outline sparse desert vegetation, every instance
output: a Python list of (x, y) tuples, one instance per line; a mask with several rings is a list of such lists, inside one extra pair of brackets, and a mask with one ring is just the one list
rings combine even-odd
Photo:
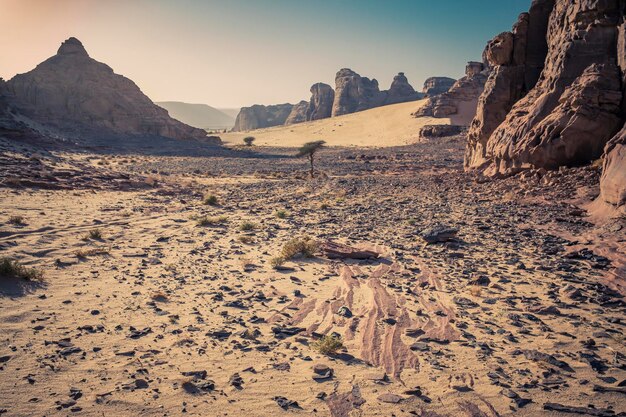
[(43, 280), (43, 273), (41, 270), (34, 268), (30, 268), (23, 265), (18, 261), (7, 257), (2, 257), (0, 260), (0, 277), (5, 278), (13, 278), (22, 279), (28, 281), (39, 281)]

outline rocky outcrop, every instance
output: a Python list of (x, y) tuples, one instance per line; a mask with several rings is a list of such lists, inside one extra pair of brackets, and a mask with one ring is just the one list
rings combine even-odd
[(306, 117), (307, 121), (323, 119), (326, 118), (331, 117), (335, 95), (334, 91), (330, 85), (323, 83), (316, 83), (310, 88), (311, 98), (309, 102)]
[(626, 207), (626, 124), (619, 133), (614, 138), (610, 140), (605, 149), (605, 156), (603, 164), (603, 171), (600, 184), (600, 196), (603, 201), (616, 206)]
[(448, 92), (451, 87), (453, 86), (456, 81), (455, 79), (447, 77), (431, 77), (425, 80), (424, 85), (422, 91), (427, 97), (431, 97)]
[(420, 136), (426, 138), (438, 138), (458, 135), (462, 133), (465, 128), (464, 126), (454, 125), (426, 125), (420, 129)]
[(254, 105), (250, 107), (243, 107), (240, 111), (236, 119), (233, 131), (246, 131), (255, 129), (284, 125), (294, 106), (291, 104), (287, 103), (285, 104), (271, 105), (267, 106), (261, 105)]
[(466, 167), (478, 167), (485, 163), (487, 142), (492, 133), (504, 120), (514, 104), (530, 90), (536, 83), (547, 53), (546, 33), (550, 12), (554, 4), (554, 0), (533, 1), (529, 12), (521, 14), (511, 32), (504, 32), (493, 38), (487, 45), (483, 54), (483, 59), (491, 71), (478, 103), (476, 115), (470, 126), (465, 162)]
[(486, 48), (485, 57), (494, 68), (470, 132), (465, 164), (468, 169), (479, 168), (492, 175), (509, 175), (527, 168), (552, 168), (584, 164), (601, 156), (604, 148), (614, 155), (606, 158), (602, 183), (609, 200), (618, 201), (610, 178), (615, 176), (613, 166), (620, 166), (619, 138), (610, 141), (611, 146), (604, 146), (624, 124), (623, 104), (624, 100), (624, 68), (619, 68), (622, 51), (618, 53), (626, 4), (619, 0), (594, 1), (534, 0), (528, 14), (522, 14), (508, 39), (513, 38), (513, 47), (509, 56), (510, 41), (501, 37), (491, 42)]
[(300, 123), (307, 121), (307, 113), (309, 106), (309, 102), (305, 101), (301, 101), (293, 106), (291, 111), (288, 116), (284, 124), (287, 125), (293, 124)]
[(338, 71), (335, 81), (336, 85), (334, 101), (332, 111), (332, 117), (356, 112), (380, 106), (385, 102), (386, 94), (380, 91), (377, 80), (364, 77), (349, 69), (345, 68)]
[(416, 92), (414, 88), (410, 85), (407, 78), (402, 71), (394, 77), (389, 90), (382, 92), (385, 94), (384, 105), (394, 104), (418, 100), (423, 96), (420, 93)]
[(61, 45), (56, 55), (43, 62), (30, 72), (17, 75), (6, 83), (6, 91), (11, 107), (16, 111), (48, 129), (75, 139), (84, 139), (90, 137), (154, 136), (177, 139), (196, 139), (206, 141), (206, 132), (184, 124), (170, 117), (167, 111), (156, 105), (130, 80), (113, 72), (110, 67), (91, 58), (79, 40), (75, 38), (70, 38)]
[(471, 106), (475, 106), (484, 88), (487, 79), (486, 68), (482, 63), (476, 62), (469, 62), (466, 67), (465, 76), (455, 82), (448, 92), (429, 98), (426, 104), (413, 114), (416, 118), (426, 116), (439, 118), (448, 117), (458, 113), (460, 102), (469, 102)]

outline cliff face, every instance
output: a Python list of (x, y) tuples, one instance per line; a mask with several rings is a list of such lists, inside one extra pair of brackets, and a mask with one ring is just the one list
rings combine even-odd
[(6, 93), (12, 108), (38, 123), (78, 139), (92, 135), (101, 137), (134, 135), (141, 136), (157, 136), (178, 139), (197, 139), (209, 142), (205, 131), (184, 124), (170, 117), (166, 111), (153, 103), (131, 80), (114, 73), (110, 67), (89, 57), (82, 44), (75, 38), (71, 38), (62, 43), (56, 55), (45, 61), (28, 73), (17, 75), (6, 83)]
[(624, 204), (624, 133), (616, 134), (623, 126), (626, 119), (624, 111), (626, 60), (624, 50), (624, 15), (626, 11), (626, 2), (622, 0), (581, 0), (574, 2), (567, 0), (534, 0), (528, 13), (522, 14), (511, 32), (499, 35), (486, 46), (485, 58), (493, 68), (471, 127), (465, 161), (466, 169), (482, 169), (489, 175), (509, 175), (528, 168), (553, 168), (585, 164), (606, 154), (602, 180), (602, 198), (613, 204)]
[(288, 103), (283, 104), (273, 105), (266, 106), (262, 105), (254, 105), (250, 107), (245, 107), (241, 109), (236, 119), (233, 131), (245, 131), (281, 125), (285, 124), (292, 111), (294, 106)]
[(475, 106), (484, 88), (487, 77), (487, 73), (488, 69), (481, 63), (477, 62), (469, 62), (466, 67), (465, 76), (456, 81), (448, 91), (438, 95), (430, 97), (427, 103), (416, 112), (414, 116), (419, 117), (423, 116), (441, 118), (448, 117), (458, 113), (458, 109), (461, 102), (471, 103), (471, 105)]
[(336, 85), (334, 101), (332, 111), (332, 117), (356, 112), (380, 106), (383, 104), (386, 97), (379, 89), (377, 80), (364, 77), (349, 69), (345, 68), (338, 71), (335, 80)]
[(306, 121), (322, 119), (331, 117), (335, 93), (330, 85), (323, 83), (316, 83), (310, 88), (311, 98), (308, 105)]
[(446, 77), (431, 77), (426, 79), (423, 86), (422, 93), (429, 97), (438, 95), (444, 93), (448, 92), (451, 87), (453, 86), (456, 81), (455, 79)]

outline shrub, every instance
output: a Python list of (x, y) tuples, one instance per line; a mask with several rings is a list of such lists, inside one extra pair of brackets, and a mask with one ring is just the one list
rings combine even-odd
[(317, 242), (307, 237), (305, 238), (295, 238), (290, 240), (283, 246), (281, 254), (284, 259), (287, 260), (291, 259), (299, 255), (301, 255), (308, 258), (313, 257), (318, 248)]
[(98, 240), (102, 239), (102, 231), (99, 229), (93, 229), (88, 232), (83, 239), (84, 240), (88, 240), (92, 239), (94, 240)]
[(17, 261), (11, 259), (7, 257), (2, 257), (4, 258), (0, 258), (0, 276), (2, 277), (17, 278), (29, 281), (35, 281), (33, 280), (41, 281), (43, 278), (43, 273), (39, 270), (32, 268), (28, 268), (22, 265)]
[(327, 355), (333, 355), (337, 353), (337, 351), (344, 348), (343, 344), (340, 337), (336, 335), (326, 335), (312, 343), (312, 348), (322, 354)]
[(276, 213), (276, 217), (280, 219), (285, 219), (287, 216), (287, 212), (284, 210), (277, 210)]
[(106, 248), (91, 248), (89, 249), (80, 249), (75, 251), (74, 253), (77, 258), (79, 258), (83, 259), (88, 257), (89, 256), (104, 255), (108, 255), (110, 251)]
[(254, 239), (250, 236), (243, 235), (238, 237), (238, 240), (242, 243), (246, 244), (250, 244), (254, 242)]
[(257, 224), (248, 221), (245, 221), (240, 225), (239, 229), (242, 231), (246, 232), (253, 231), (257, 229)]
[(227, 223), (228, 219), (226, 216), (219, 216), (215, 217), (201, 216), (203, 217), (196, 218), (197, 225), (202, 227), (211, 226)]
[(203, 201), (204, 204), (214, 206), (218, 204), (218, 197), (212, 194), (208, 194), (204, 196)]
[(253, 142), (256, 140), (255, 137), (250, 136), (243, 138), (243, 142), (244, 142), (246, 146), (252, 146)]
[(270, 266), (275, 269), (276, 269), (284, 264), (285, 260), (286, 259), (281, 256), (278, 256), (271, 259), (270, 260)]
[(11, 216), (8, 221), (8, 223), (18, 226), (22, 226), (25, 225), (24, 219), (23, 216)]

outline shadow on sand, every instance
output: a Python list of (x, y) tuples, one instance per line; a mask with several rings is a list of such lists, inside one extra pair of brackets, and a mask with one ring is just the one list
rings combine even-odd
[(16, 297), (21, 297), (33, 293), (37, 290), (46, 288), (47, 284), (42, 281), (33, 281), (9, 277), (0, 277), (0, 298), (7, 297), (11, 298)]

